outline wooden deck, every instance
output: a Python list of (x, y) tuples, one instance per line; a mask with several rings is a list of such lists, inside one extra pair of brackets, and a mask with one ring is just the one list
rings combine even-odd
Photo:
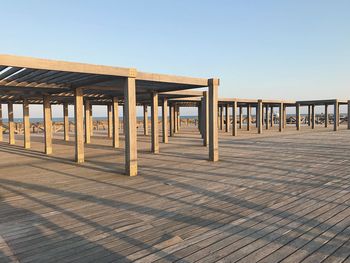
[(350, 131), (343, 129), (337, 132), (320, 128), (312, 132), (307, 128), (300, 132), (290, 130), (280, 134), (275, 129), (258, 136), (245, 134), (235, 138), (227, 134), (220, 133), (220, 161), (216, 163), (207, 162), (207, 150), (193, 129), (187, 128), (169, 140), (169, 145), (160, 144), (160, 154), (150, 154), (150, 137), (139, 135), (139, 176), (132, 178), (120, 175), (124, 172), (124, 155), (122, 149), (112, 149), (112, 142), (101, 133), (94, 136), (91, 144), (86, 146), (86, 164), (74, 165), (74, 142), (65, 142), (56, 134), (53, 144), (53, 155), (49, 157), (43, 154), (43, 137), (32, 135), (32, 150), (24, 150), (19, 135), (15, 147), (0, 142), (0, 262), (152, 262), (237, 262), (350, 262)]

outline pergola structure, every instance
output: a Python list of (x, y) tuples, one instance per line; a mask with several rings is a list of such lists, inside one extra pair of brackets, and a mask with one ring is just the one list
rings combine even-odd
[[(24, 142), (24, 148), (30, 148), (29, 104), (43, 104), (44, 114), (45, 154), (52, 154), (52, 131), (51, 104), (63, 104), (65, 129), (65, 139), (68, 139), (68, 104), (74, 104), (75, 128), (75, 162), (80, 163), (84, 162), (84, 143), (88, 143), (90, 139), (91, 111), (91, 105), (110, 105), (108, 111), (113, 118), (113, 145), (119, 148), (119, 120), (118, 105), (124, 105), (123, 111), (125, 142), (125, 170), (127, 175), (132, 176), (137, 175), (137, 141), (136, 118), (136, 105), (150, 103), (152, 119), (152, 150), (155, 154), (159, 151), (158, 138), (158, 110), (159, 100), (163, 103), (163, 114), (166, 115), (166, 103), (169, 98), (190, 97), (190, 93), (186, 94), (185, 90), (208, 87), (208, 117), (209, 127), (208, 131), (209, 155), (209, 160), (218, 161), (218, 134), (215, 123), (217, 123), (217, 107), (219, 80), (215, 78), (209, 79), (177, 76), (140, 72), (133, 68), (124, 68), (58, 61), (7, 55), (0, 55), (0, 112), (2, 103), (8, 103), (9, 139), (9, 143), (14, 144), (13, 104), (23, 104)], [(85, 126), (84, 123), (84, 110), (85, 112)], [(167, 126), (166, 120), (163, 125)]]

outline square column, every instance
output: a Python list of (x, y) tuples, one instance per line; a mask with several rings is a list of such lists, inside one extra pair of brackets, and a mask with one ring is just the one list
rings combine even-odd
[(265, 115), (266, 121), (265, 126), (266, 124), (266, 130), (268, 130), (270, 125), (270, 122), (269, 115), (270, 117), (269, 112), (269, 105), (266, 105), (266, 110)]
[(239, 108), (239, 128), (242, 129), (243, 119), (243, 110), (241, 105)]
[(298, 131), (301, 129), (300, 122), (300, 104), (296, 104), (296, 127)]
[(30, 127), (29, 110), (29, 104), (27, 100), (25, 98), (23, 101), (23, 115), (24, 133), (24, 148), (29, 149), (31, 145), (30, 140)]
[(311, 105), (311, 113), (312, 117), (311, 115), (312, 121), (312, 129), (316, 128), (315, 127), (315, 120), (316, 122), (315, 117), (315, 105)]
[(287, 125), (287, 106), (283, 105), (283, 128), (285, 129)]
[(175, 109), (173, 105), (171, 105), (170, 108), (170, 135), (171, 137), (174, 136), (175, 126)]
[(13, 104), (14, 103), (10, 102), (8, 104), (8, 120), (9, 138), (9, 143), (10, 145), (14, 145), (15, 143), (15, 134), (14, 119)]
[(91, 142), (91, 138), (90, 117), (90, 104), (89, 100), (85, 100), (85, 143), (88, 144)]
[(94, 131), (93, 122), (92, 106), (92, 104), (90, 104), (90, 105), (90, 112), (89, 110), (90, 116), (89, 115), (90, 125), (90, 136), (93, 136)]
[(224, 124), (224, 115), (223, 117), (224, 113), (224, 107), (222, 106), (220, 106), (220, 130), (223, 130)]
[(143, 118), (144, 116), (143, 120), (144, 134), (146, 136), (148, 136), (148, 107), (145, 103), (145, 105), (143, 105)]
[(120, 144), (119, 139), (119, 106), (118, 99), (117, 97), (113, 97), (113, 146), (114, 148), (118, 148)]
[(219, 160), (218, 139), (218, 131), (217, 124), (218, 112), (217, 114), (218, 106), (218, 94), (219, 80), (217, 79), (210, 79), (208, 80), (209, 109), (209, 160), (214, 162)]
[(203, 144), (204, 146), (208, 146), (209, 144), (209, 103), (208, 92), (206, 91), (204, 91), (202, 101), (202, 105), (203, 119), (202, 117), (203, 125)]
[(83, 89), (81, 88), (76, 88), (75, 91), (75, 98), (74, 96), (75, 102), (75, 154), (75, 161), (78, 163), (83, 163), (84, 161), (84, 123), (83, 102)]
[(175, 103), (174, 108), (174, 134), (178, 132), (178, 109)]
[(284, 116), (283, 118), (284, 113), (283, 112), (284, 104), (282, 103), (280, 103), (279, 108), (279, 132), (282, 132), (283, 130), (284, 125), (283, 122)]
[(275, 107), (271, 106), (270, 111), (270, 126), (273, 127), (274, 127), (274, 108)]
[(65, 141), (69, 141), (69, 125), (68, 108), (68, 103), (64, 103), (63, 106), (64, 125), (64, 139)]
[(44, 95), (43, 100), (44, 121), (44, 125), (45, 143), (45, 153), (49, 155), (50, 154), (52, 153), (52, 119), (51, 108), (50, 99), (51, 99), (49, 95)]
[(2, 109), (2, 105), (0, 102), (0, 142), (3, 141), (3, 124)]
[(232, 134), (233, 136), (237, 136), (237, 103), (235, 100), (232, 104)]
[(308, 126), (311, 126), (311, 105), (308, 105)]
[(158, 116), (158, 94), (157, 92), (153, 92), (152, 95), (151, 114), (151, 151), (154, 153), (159, 153), (159, 139)]
[(113, 130), (112, 132), (113, 128), (113, 118), (112, 105), (108, 104), (107, 107), (108, 124), (108, 138), (112, 138)]
[(249, 104), (247, 107), (247, 131), (250, 131), (251, 117), (251, 107)]
[(256, 113), (256, 120), (258, 127), (258, 133), (261, 134), (262, 134), (263, 126), (262, 120), (263, 118), (263, 107), (262, 100), (258, 100), (258, 103)]
[(325, 126), (327, 129), (329, 120), (328, 113), (328, 106), (329, 105), (325, 104), (325, 117), (324, 115), (325, 119)]
[(229, 104), (226, 104), (225, 107), (226, 108), (225, 111), (226, 116), (225, 114), (226, 119), (225, 122), (226, 120), (225, 132), (229, 132), (230, 130), (230, 119), (229, 108)]
[[(350, 100), (348, 100), (347, 103), (348, 107), (347, 108), (347, 113), (348, 125), (348, 129), (350, 129)], [(1, 115), (0, 117), (1, 119)]]
[(334, 131), (338, 131), (339, 123), (339, 107), (338, 100), (335, 100), (334, 105)]
[(162, 135), (163, 143), (168, 143), (168, 99), (166, 98), (163, 99), (162, 112)]
[(128, 176), (136, 176), (138, 171), (137, 162), (137, 144), (136, 111), (136, 83), (135, 78), (128, 77), (130, 78), (125, 79), (124, 88), (124, 112), (125, 124), (124, 128), (125, 132), (125, 171)]
[(177, 132), (180, 130), (181, 124), (180, 108), (178, 105), (177, 110)]

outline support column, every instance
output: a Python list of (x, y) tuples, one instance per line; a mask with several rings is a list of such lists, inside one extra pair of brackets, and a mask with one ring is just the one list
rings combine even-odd
[(119, 106), (118, 99), (117, 97), (113, 97), (113, 146), (114, 148), (118, 148), (120, 146), (119, 137)]
[(177, 131), (179, 132), (181, 125), (181, 119), (180, 112), (180, 108), (178, 105), (177, 110)]
[(174, 106), (174, 134), (178, 132), (178, 108), (176, 104)]
[(112, 132), (113, 126), (113, 118), (112, 105), (108, 104), (107, 107), (108, 123), (108, 138), (112, 138), (113, 130)]
[(263, 125), (262, 121), (263, 117), (263, 107), (262, 100), (258, 100), (257, 110), (256, 115), (256, 120), (258, 127), (258, 133), (261, 134), (262, 134)]
[(4, 141), (3, 140), (3, 120), (2, 109), (2, 105), (0, 102), (0, 142)]
[(229, 104), (226, 104), (225, 107), (226, 108), (225, 111), (226, 116), (225, 114), (226, 119), (225, 122), (226, 120), (225, 132), (229, 132), (230, 128), (230, 119), (229, 108)]
[(151, 115), (151, 149), (153, 153), (159, 153), (159, 138), (158, 131), (159, 133), (158, 122), (158, 93), (153, 91), (152, 96)]
[(175, 126), (175, 110), (173, 105), (171, 106), (170, 107), (170, 136), (172, 137), (174, 136)]
[(237, 136), (237, 103), (235, 100), (232, 105), (232, 134), (233, 136)]
[[(348, 100), (348, 108), (347, 112), (348, 116), (347, 115), (348, 125), (348, 129), (350, 129), (350, 100)], [(0, 117), (1, 119), (1, 115)]]
[(223, 130), (224, 124), (224, 107), (222, 106), (220, 106), (220, 130)]
[(64, 139), (65, 141), (69, 141), (69, 125), (68, 108), (68, 103), (64, 103), (63, 106), (64, 125)]
[(284, 104), (283, 109), (283, 128), (285, 129), (287, 125), (287, 108)]
[(91, 136), (90, 131), (91, 133), (90, 122), (90, 104), (89, 100), (85, 100), (85, 143), (88, 144), (91, 142)]
[(84, 161), (84, 129), (83, 98), (83, 89), (81, 88), (76, 88), (75, 91), (75, 122), (75, 161), (78, 163), (83, 163)]
[(298, 131), (301, 129), (300, 122), (300, 104), (296, 104), (296, 127)]
[(328, 113), (328, 106), (329, 105), (325, 104), (325, 116), (324, 114), (325, 122), (325, 126), (327, 129), (329, 120)]
[(273, 127), (274, 127), (274, 108), (275, 107), (271, 106), (270, 111), (270, 120), (271, 118), (270, 122), (270, 126)]
[(30, 138), (30, 127), (29, 110), (29, 104), (27, 100), (25, 98), (23, 101), (23, 115), (24, 133), (24, 148), (29, 149), (31, 145)]
[(335, 100), (334, 105), (334, 131), (338, 131), (339, 123), (339, 107), (338, 100)]
[(89, 110), (90, 116), (89, 115), (90, 125), (90, 134), (92, 137), (94, 132), (93, 121), (92, 106), (92, 105), (90, 102), (90, 112)]
[(247, 107), (247, 131), (250, 131), (251, 117), (251, 107), (249, 104)]
[(218, 94), (219, 80), (217, 79), (210, 79), (208, 80), (209, 100), (209, 160), (214, 162), (219, 160), (218, 141), (218, 135), (217, 122), (218, 112), (217, 114), (218, 106)]
[(283, 119), (283, 113), (284, 115), (283, 110), (284, 106), (283, 103), (280, 103), (279, 108), (279, 132), (282, 132), (283, 130), (283, 125), (284, 127), (283, 121), (284, 117)]
[(163, 99), (162, 116), (162, 121), (163, 143), (168, 143), (168, 99), (166, 98)]
[(47, 154), (51, 154), (52, 152), (52, 119), (51, 108), (50, 99), (51, 99), (49, 95), (44, 95), (43, 100), (44, 121), (44, 125), (45, 143), (45, 153)]
[(239, 128), (242, 129), (243, 117), (243, 110), (241, 105), (239, 108)]
[(308, 105), (308, 126), (311, 126), (311, 105)]
[(125, 131), (125, 168), (127, 176), (136, 176), (138, 171), (137, 162), (137, 139), (136, 116), (136, 83), (135, 78), (126, 78), (124, 86), (124, 103), (125, 111), (124, 109), (125, 125), (124, 127)]
[(203, 140), (203, 144), (204, 146), (208, 146), (209, 144), (209, 102), (208, 93), (206, 90), (203, 95), (203, 100), (202, 98), (203, 104), (202, 103), (203, 111), (203, 117), (202, 119), (204, 123), (203, 128), (204, 126), (203, 134), (204, 132)]
[(9, 144), (14, 145), (15, 143), (15, 132), (14, 121), (13, 104), (14, 103), (10, 102), (8, 104), (8, 120), (9, 138)]
[(270, 125), (270, 120), (269, 115), (270, 117), (269, 112), (269, 105), (266, 105), (266, 110), (265, 115), (266, 121), (265, 126), (266, 124), (266, 130), (268, 130)]
[(143, 104), (143, 114), (144, 118), (143, 122), (144, 130), (144, 135), (147, 136), (148, 136), (148, 107), (146, 103), (144, 106)]
[(315, 105), (311, 105), (311, 109), (312, 121), (312, 129), (316, 128), (315, 127)]

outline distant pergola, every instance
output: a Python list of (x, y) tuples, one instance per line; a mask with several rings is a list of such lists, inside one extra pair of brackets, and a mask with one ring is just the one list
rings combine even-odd
[[(125, 168), (126, 174), (132, 176), (137, 175), (137, 141), (136, 118), (136, 105), (151, 105), (152, 149), (154, 153), (159, 152), (158, 135), (158, 104), (163, 103), (163, 124), (168, 131), (166, 115), (167, 117), (168, 100), (172, 99), (196, 96), (204, 94), (207, 100), (207, 129), (209, 148), (209, 161), (218, 161), (218, 135), (216, 127), (218, 112), (218, 94), (219, 80), (214, 78), (208, 79), (177, 76), (140, 72), (133, 68), (124, 68), (49, 60), (8, 55), (0, 55), (0, 103), (8, 103), (9, 143), (14, 144), (13, 104), (23, 104), (24, 142), (24, 148), (30, 148), (29, 104), (43, 104), (44, 113), (45, 154), (52, 154), (52, 133), (51, 104), (63, 104), (65, 133), (64, 137), (68, 140), (68, 104), (74, 104), (75, 128), (75, 160), (79, 163), (84, 162), (84, 143), (89, 143), (91, 125), (89, 117), (91, 113), (91, 105), (109, 105), (109, 111), (113, 116), (113, 147), (119, 147), (119, 122), (118, 105), (124, 105), (123, 111), (125, 142)], [(198, 94), (188, 90), (208, 87), (208, 92)], [(84, 123), (84, 103), (85, 105), (85, 126)], [(167, 132), (162, 136), (167, 138)]]

